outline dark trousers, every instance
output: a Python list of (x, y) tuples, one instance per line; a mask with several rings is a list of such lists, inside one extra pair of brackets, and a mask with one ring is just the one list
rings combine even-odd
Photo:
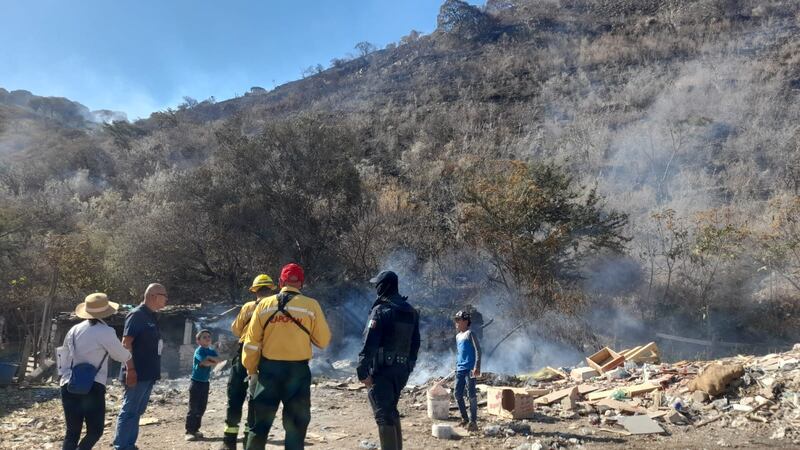
[(368, 397), (376, 422), (380, 426), (393, 426), (399, 424), (400, 418), (397, 406), (400, 396), (401, 391), (405, 386), (409, 376), (409, 371), (407, 367), (403, 365), (395, 365), (391, 366), (385, 366), (377, 369), (373, 375), (373, 385), (368, 392)]
[(283, 423), (285, 431), (284, 447), (288, 450), (303, 449), (305, 437), (310, 420), (310, 392), (311, 376), (308, 361), (273, 361), (262, 358), (259, 364), (258, 373), (258, 382), (250, 401), (253, 406), (254, 421), (250, 431), (246, 448), (250, 450), (264, 450), (268, 435), (274, 420), (279, 404), (283, 403)]
[[(240, 421), (241, 421), (243, 405), (248, 393), (248, 383), (247, 372), (241, 361), (241, 352), (240, 350), (231, 362), (231, 369), (227, 387), (227, 406), (225, 424), (225, 440), (235, 443), (238, 434)], [(247, 434), (252, 424), (253, 417), (252, 410), (252, 402), (248, 402), (248, 410), (245, 431)]]
[[(462, 371), (457, 371), (455, 376), (456, 380), (454, 395), (462, 418), (463, 420), (477, 422), (477, 405), (476, 380), (470, 376), (470, 370), (464, 370)], [(465, 391), (469, 399), (469, 416), (468, 416), (464, 397)]]
[[(60, 388), (66, 426), (66, 433), (63, 443), (62, 450), (90, 450), (103, 434), (105, 414), (105, 397), (106, 389), (104, 385), (95, 382), (88, 393), (84, 395), (68, 393), (66, 384)], [(86, 434), (83, 439), (79, 441), (84, 422), (86, 426)]]
[(189, 391), (189, 410), (186, 417), (186, 433), (192, 434), (198, 432), (201, 426), (202, 417), (206, 409), (208, 400), (209, 388), (210, 383), (192, 380)]

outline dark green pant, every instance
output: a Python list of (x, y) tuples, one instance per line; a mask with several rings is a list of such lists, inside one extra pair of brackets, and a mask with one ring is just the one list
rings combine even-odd
[[(241, 361), (241, 351), (239, 351), (231, 362), (231, 369), (227, 387), (227, 407), (225, 425), (226, 423), (224, 441), (228, 443), (235, 443), (238, 435), (239, 425), (242, 415), (242, 408), (248, 392), (248, 383), (247, 372)], [(252, 402), (248, 402), (248, 409), (247, 420), (244, 431), (245, 435), (248, 433), (253, 418), (252, 409)]]
[(254, 418), (246, 448), (250, 450), (264, 450), (268, 435), (274, 420), (279, 404), (283, 403), (283, 413), (282, 417), (285, 433), (285, 442), (284, 446), (286, 450), (303, 449), (305, 437), (310, 420), (310, 391), (311, 377), (308, 361), (274, 361), (261, 358), (258, 370), (258, 382), (253, 396), (250, 401), (253, 406)]

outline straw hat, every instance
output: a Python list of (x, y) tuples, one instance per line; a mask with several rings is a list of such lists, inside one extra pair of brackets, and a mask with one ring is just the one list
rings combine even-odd
[(101, 319), (107, 317), (116, 313), (119, 307), (119, 303), (110, 302), (106, 294), (104, 293), (94, 293), (87, 296), (84, 301), (76, 307), (75, 311), (76, 317), (87, 319)]

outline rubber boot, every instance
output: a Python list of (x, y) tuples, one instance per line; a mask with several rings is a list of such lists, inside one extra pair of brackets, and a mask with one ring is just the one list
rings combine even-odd
[(399, 450), (400, 448), (398, 445), (398, 436), (397, 427), (393, 426), (379, 425), (378, 429), (381, 447), (381, 450)]
[(243, 441), (242, 439), (243, 444), (243, 448), (246, 448), (248, 440), (249, 434), (249, 433), (246, 429), (243, 435)]
[(398, 450), (402, 450), (403, 446), (403, 440), (402, 433), (401, 424), (400, 420), (397, 420), (395, 427), (396, 441), (396, 447)]

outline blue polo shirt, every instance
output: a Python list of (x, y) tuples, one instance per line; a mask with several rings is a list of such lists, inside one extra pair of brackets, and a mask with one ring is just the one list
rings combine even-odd
[(195, 350), (191, 379), (200, 382), (208, 382), (210, 377), (211, 370), (211, 366), (200, 366), (199, 364), (208, 357), (218, 357), (217, 353), (212, 347), (205, 348), (200, 346)]
[[(160, 365), (162, 346), (157, 314), (145, 305), (141, 303), (139, 306), (131, 310), (126, 317), (123, 335), (133, 337), (132, 350), (132, 357), (139, 381), (154, 381), (160, 379), (161, 370)], [(126, 365), (122, 363), (122, 369), (120, 375), (120, 381), (124, 381)]]

